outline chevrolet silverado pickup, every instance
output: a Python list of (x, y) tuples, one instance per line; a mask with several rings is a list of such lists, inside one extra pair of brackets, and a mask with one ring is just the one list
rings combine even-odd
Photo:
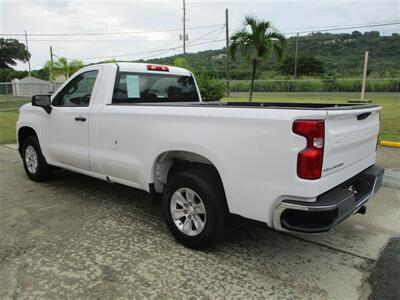
[(27, 176), (34, 181), (48, 180), (53, 171), (61, 168), (84, 174), (112, 183), (118, 183), (146, 191), (162, 201), (161, 208), (168, 228), (178, 241), (191, 248), (201, 249), (220, 239), (229, 222), (230, 216), (235, 215), (262, 222), (279, 231), (318, 233), (329, 231), (352, 214), (365, 212), (366, 204), (380, 187), (384, 170), (375, 164), (381, 106), (373, 104), (339, 104), (203, 102), (193, 74), (185, 69), (162, 65), (131, 63), (107, 63), (88, 66), (77, 72), (52, 95), (33, 95), (32, 102), (21, 107), (17, 127), (19, 150)]

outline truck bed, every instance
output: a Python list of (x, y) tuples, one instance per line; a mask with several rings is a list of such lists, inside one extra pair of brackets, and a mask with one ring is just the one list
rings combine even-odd
[(194, 107), (223, 107), (230, 108), (228, 107), (237, 108), (257, 108), (280, 109), (301, 109), (306, 110), (310, 109), (315, 110), (344, 110), (365, 109), (378, 107), (381, 105), (375, 104), (366, 104), (362, 103), (358, 104), (352, 103), (296, 103), (270, 102), (232, 102), (217, 101), (213, 102), (159, 102), (137, 103), (114, 103), (109, 105), (130, 106), (171, 106)]

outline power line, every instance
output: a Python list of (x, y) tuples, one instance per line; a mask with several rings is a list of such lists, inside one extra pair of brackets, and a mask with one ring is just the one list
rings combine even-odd
[[(141, 60), (148, 60), (148, 59), (156, 57), (167, 53), (171, 51), (174, 51), (172, 50), (168, 49), (165, 51), (160, 51), (157, 53), (144, 58)], [(180, 48), (179, 46), (177, 49)]]
[[(152, 33), (167, 32), (180, 31), (183, 29), (179, 28), (173, 28), (169, 29), (154, 30), (144, 31), (140, 31), (118, 32), (97, 32), (91, 33), (30, 33), (29, 36), (87, 36), (110, 35), (120, 35), (139, 34)], [(194, 30), (219, 26), (224, 25), (222, 24), (212, 24), (214, 25), (209, 25), (201, 26), (186, 28), (187, 29)], [(23, 33), (1, 33), (0, 36), (25, 36), (25, 34)]]
[[(156, 50), (141, 52), (132, 53), (119, 55), (107, 56), (96, 57), (86, 58), (78, 58), (82, 60), (99, 59), (110, 58), (119, 57), (130, 56), (144, 54), (151, 53), (166, 52), (164, 51), (176, 50), (182, 47), (183, 46), (176, 46), (178, 47), (173, 47), (160, 49)], [(215, 42), (216, 42), (216, 38), (220, 37), (219, 36), (215, 38), (211, 39), (208, 40), (201, 43), (193, 44), (196, 41), (202, 39), (216, 31), (217, 30), (212, 30), (206, 34), (199, 37), (187, 43), (189, 45), (194, 46), (206, 44), (210, 41)], [(150, 56), (151, 57), (155, 55)], [(223, 26), (222, 29), (224, 28)]]
[[(330, 31), (348, 29), (352, 29), (374, 27), (378, 27), (394, 25), (399, 25), (400, 21), (392, 21), (394, 22), (380, 23), (361, 24), (345, 25), (342, 27), (333, 26), (325, 28), (317, 27), (306, 30), (305, 31), (297, 30), (290, 32), (282, 32), (285, 34), (308, 33), (320, 31)], [(154, 31), (133, 32), (107, 33), (94, 33), (72, 34), (28, 34), (28, 36), (60, 36), (67, 35), (65, 36), (86, 35), (103, 35), (110, 34), (108, 35), (119, 34), (134, 34), (153, 33), (169, 31), (179, 31), (182, 29), (164, 29), (166, 30)], [(144, 40), (81, 40), (59, 39), (29, 39), (29, 42), (33, 41), (34, 42), (64, 42), (111, 42), (141, 42)], [(220, 26), (225, 24), (216, 24), (214, 25), (201, 26), (189, 28), (186, 29), (197, 29)], [(0, 33), (0, 36), (25, 36), (25, 33), (17, 34), (10, 34)], [(155, 41), (176, 41), (174, 40), (156, 39)], [(20, 41), (25, 41), (25, 39), (20, 39)], [(218, 30), (220, 28), (216, 28), (214, 31)]]
[(286, 32), (283, 34), (291, 35), (289, 34), (305, 33), (309, 33), (321, 31), (333, 31), (351, 29), (366, 28), (375, 27), (379, 27), (393, 25), (399, 25), (400, 23), (400, 21), (396, 21), (398, 22), (383, 23), (379, 24), (372, 24), (358, 25), (354, 25), (341, 27), (321, 28), (316, 29), (312, 30), (300, 31)]
[[(97, 57), (75, 58), (67, 58), (68, 60), (72, 60), (76, 59), (81, 60), (103, 59), (113, 58), (129, 56), (133, 56), (150, 53), (157, 53), (166, 50), (176, 50), (182, 47), (181, 45), (179, 46), (169, 48), (159, 49), (150, 51), (146, 51), (133, 53), (124, 54), (116, 55), (105, 56)], [(207, 44), (210, 42), (206, 41), (208, 42), (204, 42), (195, 44), (191, 44), (191, 46), (195, 46)], [(212, 42), (222, 41), (226, 39), (221, 39), (219, 40), (215, 40)]]
[[(29, 42), (95, 42), (93, 43), (102, 42), (122, 42), (120, 43), (144, 42), (144, 40), (143, 39), (139, 40), (122, 40), (106, 39), (108, 40), (100, 39), (95, 39), (97, 40), (91, 39), (87, 40), (83, 39), (29, 39)], [(195, 38), (192, 42), (198, 40), (202, 39), (207, 36), (220, 29), (220, 27), (218, 27), (200, 36)], [(177, 39), (152, 39), (148, 41), (159, 41), (161, 42), (166, 41), (164, 42), (173, 41), (177, 41)], [(23, 39), (17, 39), (20, 41), (26, 41)], [(223, 29), (225, 25), (222, 25)]]
[[(333, 30), (352, 29), (367, 27), (386, 26), (391, 25), (395, 25), (400, 24), (400, 22), (386, 22), (388, 23), (374, 24), (367, 24), (355, 26), (348, 26), (322, 29), (310, 31), (299, 31), (299, 33), (305, 33), (319, 31), (329, 31)], [(130, 56), (143, 54), (148, 53), (160, 53), (156, 55), (162, 54), (159, 52), (163, 51), (163, 53), (168, 52), (171, 50), (175, 50), (180, 48), (182, 46), (176, 46), (178, 47), (174, 47), (162, 49), (151, 51), (142, 52), (120, 55), (116, 56), (112, 56), (93, 58), (82, 58), (85, 59), (89, 59), (108, 58), (117, 57)], [(223, 41), (224, 39), (218, 39), (221, 33), (220, 31), (218, 35), (210, 44), (212, 44), (219, 41)], [(190, 44), (194, 42), (193, 41), (187, 44), (193, 46), (197, 46), (207, 44), (210, 42), (205, 42), (194, 44)], [(204, 36), (210, 35), (209, 34), (209, 33), (205, 35)], [(224, 24), (219, 24), (222, 25), (226, 25)], [(289, 33), (284, 33), (287, 34), (291, 34)], [(294, 32), (292, 33), (296, 33), (298, 32)], [(200, 39), (201, 37), (197, 38)], [(217, 30), (212, 30), (215, 31)]]
[[(218, 30), (220, 28), (217, 28), (187, 43), (187, 45), (195, 46), (200, 45), (202, 45), (207, 43), (210, 41), (211, 43), (209, 44), (213, 44), (218, 38), (220, 34), (219, 33), (217, 37), (211, 39), (203, 40), (206, 42), (202, 43), (193, 44), (193, 42), (204, 39), (204, 37), (208, 36)], [(175, 50), (179, 49), (181, 47), (176, 47), (178, 48), (167, 48), (165, 52), (164, 49), (160, 50), (157, 54), (153, 55), (143, 58), (143, 60), (146, 60), (169, 52)], [(222, 31), (225, 26), (226, 25), (222, 26)]]
[[(29, 39), (29, 42), (70, 42), (77, 43), (81, 42), (86, 43), (98, 43), (105, 42), (109, 43), (111, 42), (126, 43), (151, 42), (156, 41), (163, 42), (168, 42), (177, 41), (177, 39), (153, 39), (145, 41), (143, 39), (141, 40), (80, 40), (60, 39)], [(20, 41), (25, 41), (21, 39)]]
[[(371, 27), (377, 27), (395, 25), (400, 25), (400, 20), (396, 20), (384, 23), (374, 23), (354, 25), (334, 26), (327, 28), (318, 28), (302, 31), (286, 32), (287, 35), (301, 33), (308, 33), (320, 31), (332, 31), (348, 29), (353, 29)], [(219, 29), (225, 27), (225, 24), (213, 24), (215, 25), (200, 26), (188, 28), (186, 29), (197, 29), (214, 27), (218, 26), (218, 27), (205, 34), (202, 35), (187, 43), (187, 45), (196, 46), (207, 44), (213, 45), (216, 42), (222, 41), (225, 39), (218, 39), (221, 33), (221, 32), (213, 39), (208, 39), (203, 42), (192, 44), (196, 41), (201, 40), (215, 32)], [(182, 46), (166, 48), (156, 50), (139, 52), (126, 54), (115, 55), (95, 57), (79, 58), (83, 60), (104, 59), (139, 55), (144, 54), (155, 53), (150, 56), (145, 58), (146, 59), (166, 53), (181, 48)], [(63, 34), (29, 34), (29, 36), (64, 36), (62, 35), (71, 36), (99, 35), (128, 34), (135, 34), (156, 32), (177, 31), (182, 31), (181, 27), (176, 29), (169, 29), (154, 31), (133, 32), (107, 33), (101, 33)], [(37, 40), (28, 40), (31, 41), (38, 41), (36, 42), (53, 41), (78, 42), (118, 42), (118, 40), (70, 40), (66, 39), (52, 40), (43, 39)], [(119, 40), (119, 42), (143, 42), (136, 40)], [(12, 35), (23, 36), (26, 34), (0, 34), (1, 36)], [(174, 40), (158, 40), (161, 41), (176, 41)]]
[(208, 32), (205, 34), (192, 40), (192, 41), (187, 44), (189, 44), (193, 43), (195, 41), (200, 40), (207, 36), (208, 36), (213, 33), (217, 31), (218, 30), (223, 30), (225, 28), (225, 24), (222, 24), (224, 25), (220, 28), (218, 28), (218, 27), (209, 32)]
[[(209, 45), (211, 47), (213, 46), (216, 41), (217, 43), (217, 40), (220, 41), (222, 41), (217, 39), (221, 38), (220, 37), (223, 32), (223, 31), (225, 27), (226, 26), (222, 27), (218, 34), (213, 41), (210, 42)], [(221, 39), (223, 40), (225, 39)]]
[[(359, 24), (339, 25), (335, 26), (335, 25), (327, 27), (320, 27), (310, 28), (307, 30), (300, 30), (301, 28), (297, 29), (299, 30), (294, 29), (290, 32), (283, 31), (282, 33), (287, 35), (301, 33), (310, 33), (322, 31), (334, 31), (348, 29), (368, 28), (371, 27), (380, 27), (394, 25), (398, 25), (400, 24), (400, 20), (394, 20), (396, 21), (392, 21), (384, 23), (369, 23)], [(235, 30), (230, 31), (230, 33), (236, 32), (235, 31)]]
[[(90, 39), (92, 40), (78, 39), (29, 39), (29, 42), (95, 42), (93, 43), (102, 42), (122, 42), (120, 43), (144, 42), (144, 40), (143, 39), (139, 40), (118, 40), (110, 39), (106, 40), (100, 39), (101, 40), (95, 39), (97, 40)], [(218, 27), (192, 40), (192, 42), (195, 41), (202, 39), (207, 36), (220, 29), (220, 27)], [(164, 42), (173, 41), (177, 41), (177, 39), (152, 39), (148, 41), (159, 41), (161, 42), (166, 41)], [(18, 39), (20, 41), (24, 41), (26, 40)], [(221, 27), (224, 28), (225, 24)]]
[[(393, 19), (395, 20), (376, 21), (368, 23), (347, 24), (335, 25), (327, 25), (324, 27), (329, 28), (345, 27), (350, 26), (362, 26), (380, 24), (393, 23), (400, 22), (400, 19)], [(296, 28), (290, 27), (288, 28), (282, 28), (282, 31), (287, 31), (292, 30), (298, 32), (296, 31), (313, 30), (317, 30), (322, 28), (320, 27), (304, 27)]]

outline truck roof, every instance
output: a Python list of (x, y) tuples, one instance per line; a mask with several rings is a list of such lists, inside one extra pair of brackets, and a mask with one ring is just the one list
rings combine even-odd
[[(185, 69), (177, 67), (157, 64), (151, 63), (145, 63), (125, 62), (118, 62), (114, 63), (117, 64), (119, 68), (119, 71), (124, 72), (131, 72), (150, 73), (155, 74), (153, 73), (164, 74), (176, 75), (187, 76), (191, 76), (191, 72)], [(148, 65), (155, 66), (166, 66), (168, 71), (166, 71), (148, 70)]]

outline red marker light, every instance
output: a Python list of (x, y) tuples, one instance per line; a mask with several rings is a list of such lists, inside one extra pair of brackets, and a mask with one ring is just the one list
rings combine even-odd
[(147, 70), (152, 71), (158, 71), (169, 72), (169, 68), (167, 66), (157, 65), (147, 65)]

